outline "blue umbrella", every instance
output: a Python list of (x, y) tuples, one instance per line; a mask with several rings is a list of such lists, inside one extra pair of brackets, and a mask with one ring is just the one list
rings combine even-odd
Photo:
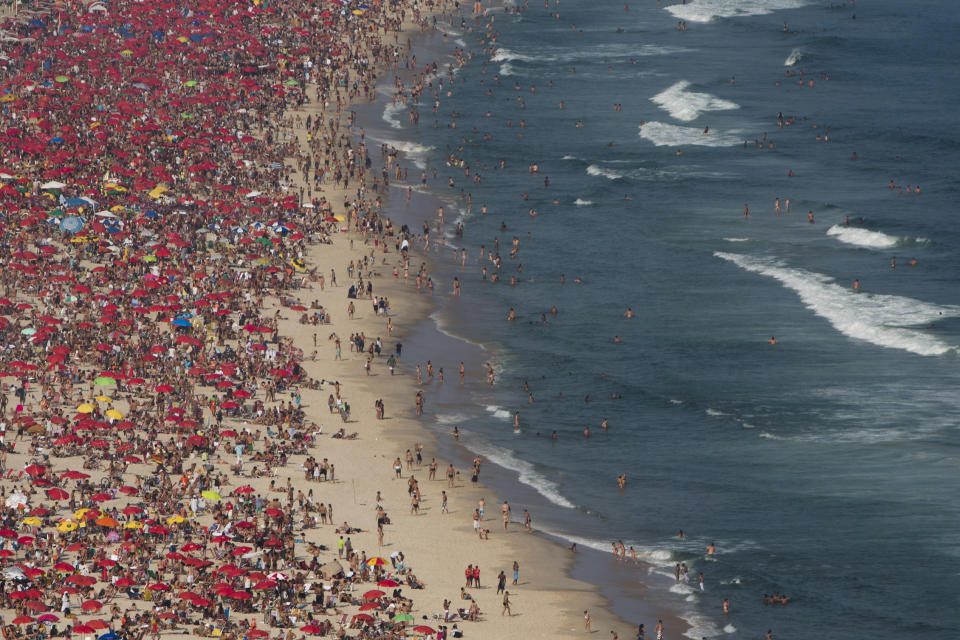
[(62, 230), (69, 233), (77, 233), (84, 227), (84, 221), (81, 217), (75, 216), (68, 216), (70, 217), (63, 218), (60, 224), (61, 231)]
[(192, 327), (191, 323), (186, 318), (181, 318), (173, 321), (173, 326), (184, 327)]
[(120, 640), (120, 636), (113, 631), (109, 631), (109, 632), (98, 637), (98, 640)]

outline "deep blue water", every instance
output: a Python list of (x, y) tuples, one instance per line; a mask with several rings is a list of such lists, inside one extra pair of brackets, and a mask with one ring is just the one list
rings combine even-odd
[[(428, 390), (428, 405), (440, 431), (459, 426), (462, 445), (515, 472), (539, 526), (605, 551), (613, 538), (634, 546), (654, 565), (647, 599), (678, 612), (696, 625), (690, 637), (757, 638), (770, 628), (776, 638), (953, 637), (960, 635), (957, 589), (960, 437), (957, 430), (960, 332), (960, 227), (956, 224), (960, 149), (952, 100), (957, 95), (960, 13), (949, 2), (904, 3), (885, 0), (842, 7), (791, 0), (690, 2), (684, 7), (563, 0), (559, 9), (534, 3), (521, 14), (494, 9), (497, 52), (484, 54), (480, 21), (425, 40), (419, 59), (447, 52), (457, 41), (475, 55), (450, 81), (445, 73), (432, 79), (441, 101), (434, 117), (432, 88), (421, 100), (419, 128), (408, 125), (405, 107), (366, 117), (368, 137), (406, 142), (404, 164), (420, 182), (414, 162), (438, 171), (405, 211), (395, 190), (394, 204), (407, 222), (435, 221), (434, 196), (444, 200), (448, 232), (458, 212), (467, 230), (443, 249), (435, 278), (446, 301), (435, 319), (443, 330), (484, 346), (497, 369), (497, 385)], [(482, 279), (481, 246), (490, 251), (497, 237), (502, 262), (500, 283)], [(776, 591), (794, 598), (786, 607), (763, 607), (761, 596)], [(690, 587), (673, 583), (676, 562), (686, 562), (693, 578)], [(444, 162), (451, 153), (469, 165), (471, 177)], [(447, 295), (454, 274), (465, 284), (462, 298)], [(467, 249), (467, 268), (452, 259), (453, 245)], [(774, 213), (774, 198), (790, 199), (790, 213)], [(455, 381), (457, 363), (434, 360)], [(724, 597), (734, 605), (728, 620), (720, 612)], [(618, 473), (628, 474), (627, 490), (616, 490)], [(521, 431), (512, 431), (513, 411), (521, 411)], [(703, 553), (711, 541), (719, 548), (713, 559)], [(630, 602), (619, 602), (618, 610), (629, 618)], [(702, 570), (707, 591), (694, 588)], [(516, 235), (520, 253), (508, 256)], [(475, 361), (470, 378), (484, 375)]]

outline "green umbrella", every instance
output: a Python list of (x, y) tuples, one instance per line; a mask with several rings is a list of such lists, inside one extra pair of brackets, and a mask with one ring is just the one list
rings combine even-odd
[(117, 381), (113, 378), (108, 376), (100, 376), (95, 379), (94, 382), (95, 385), (102, 386), (116, 385)]
[(51, 211), (50, 210), (49, 215), (54, 216), (61, 216), (66, 214), (61, 210), (59, 209), (55, 209)]
[(21, 332), (22, 335), (28, 335), (26, 336), (34, 335), (37, 331), (37, 329), (30, 327), (23, 329)]
[(156, 256), (151, 255), (147, 255), (142, 257), (143, 262), (156, 262), (157, 260)]
[(221, 500), (221, 496), (217, 492), (210, 490), (206, 490), (201, 493), (202, 497), (207, 499), (216, 501)]
[(261, 237), (257, 238), (256, 242), (265, 245), (269, 245), (271, 244), (270, 240), (265, 237)]
[(286, 85), (291, 86), (297, 86), (298, 84), (297, 80), (292, 79), (288, 79), (285, 83)]
[(69, 78), (66, 76), (60, 75), (55, 77), (55, 81), (59, 83), (65, 83), (69, 81)]
[(413, 615), (406, 613), (401, 613), (394, 616), (392, 620), (395, 622), (409, 622), (414, 620)]
[(133, 54), (132, 50), (128, 49), (125, 49), (120, 52), (122, 56), (123, 55), (131, 55)]
[(192, 87), (197, 85), (199, 83), (195, 80), (190, 80), (184, 83), (184, 84), (189, 87)]
[(185, 119), (191, 119), (195, 116), (193, 114), (187, 113), (183, 112), (185, 113), (181, 113), (181, 117)]

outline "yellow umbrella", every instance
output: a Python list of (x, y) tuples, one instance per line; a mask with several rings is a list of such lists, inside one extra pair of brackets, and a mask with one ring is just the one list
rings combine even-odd
[(59, 523), (56, 528), (62, 532), (68, 532), (76, 530), (78, 528), (78, 524), (76, 522), (68, 520), (64, 520)]
[(119, 410), (113, 409), (108, 410), (104, 413), (108, 417), (117, 420), (123, 419), (123, 414), (118, 411)]
[(112, 398), (109, 397), (104, 395), (100, 395), (95, 397), (95, 399), (99, 402), (112, 402)]
[(164, 193), (168, 191), (166, 187), (158, 185), (151, 190), (148, 194), (151, 198), (156, 199), (161, 197)]
[(95, 409), (94, 405), (87, 403), (83, 403), (77, 407), (77, 412), (84, 414), (92, 413)]
[(74, 511), (74, 518), (78, 521), (83, 521), (85, 514), (91, 509), (87, 508), (82, 508)]
[(140, 529), (144, 526), (141, 522), (134, 520), (124, 524), (124, 528), (131, 529)]
[(177, 514), (167, 519), (168, 524), (176, 524), (184, 522), (186, 519), (181, 515)]
[(42, 520), (36, 517), (26, 517), (22, 522), (22, 524), (39, 526), (43, 524)]

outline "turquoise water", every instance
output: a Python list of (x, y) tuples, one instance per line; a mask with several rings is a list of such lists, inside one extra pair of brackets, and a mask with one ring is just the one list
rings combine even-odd
[[(960, 155), (951, 102), (957, 91), (957, 12), (946, 1), (914, 4), (883, 1), (836, 7), (822, 2), (723, 0), (667, 6), (566, 1), (560, 7), (494, 10), (497, 50), (477, 40), (485, 29), (469, 17), (423, 42), (418, 65), (459, 45), (475, 54), (462, 69), (434, 76), (418, 106), (420, 126), (411, 126), (404, 106), (364, 114), (368, 138), (402, 144), (416, 194), (409, 209), (394, 188), (396, 213), (414, 228), (435, 220), (435, 197), (444, 202), (447, 237), (435, 276), (443, 305), (434, 318), (440, 329), (486, 348), (470, 357), (491, 361), (497, 372), (497, 385), (427, 390), (429, 415), (441, 432), (458, 425), (463, 446), (510, 470), (517, 483), (497, 488), (529, 505), (539, 527), (606, 552), (615, 538), (635, 547), (654, 568), (635, 577), (650, 584), (647, 599), (680, 613), (695, 626), (689, 637), (813, 637), (955, 637), (960, 631), (955, 589), (958, 515), (957, 349), (960, 344), (956, 208)], [(496, 267), (479, 253), (493, 248), (499, 238), (500, 282), (490, 282)], [(679, 561), (691, 568), (691, 585), (675, 584), (672, 569)], [(763, 606), (762, 595), (777, 592), (792, 596), (788, 606)], [(612, 591), (617, 611), (630, 618), (631, 598)], [(433, 360), (455, 381), (458, 358)], [(463, 297), (448, 295), (454, 275), (463, 282)], [(421, 190), (417, 164), (429, 170), (428, 185)], [(453, 255), (462, 247), (468, 253), (465, 269)], [(627, 490), (617, 491), (615, 478), (626, 472)], [(462, 239), (451, 232), (457, 219), (466, 226)], [(728, 619), (720, 611), (726, 597), (734, 608)], [(703, 571), (706, 589), (700, 594), (695, 575)], [(520, 241), (516, 260), (509, 256), (514, 236)], [(451, 154), (470, 168), (448, 164)], [(511, 428), (518, 409), (522, 429)], [(477, 360), (470, 375), (483, 377)]]

